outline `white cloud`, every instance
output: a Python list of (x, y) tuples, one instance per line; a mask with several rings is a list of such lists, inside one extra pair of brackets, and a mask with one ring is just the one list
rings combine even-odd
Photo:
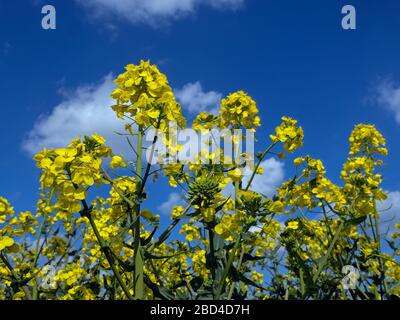
[(126, 143), (123, 137), (116, 135), (114, 131), (123, 132), (123, 121), (117, 118), (111, 107), (113, 100), (109, 97), (114, 87), (112, 74), (108, 74), (98, 85), (93, 85), (81, 86), (70, 92), (63, 90), (64, 101), (53, 108), (49, 115), (41, 115), (37, 120), (25, 139), (22, 146), (24, 150), (31, 154), (38, 152), (45, 147), (50, 148), (64, 147), (72, 140), (78, 136), (90, 135), (96, 132), (104, 136), (107, 140), (107, 144), (111, 146), (116, 153), (122, 153), (127, 150)]
[(238, 8), (243, 4), (245, 0), (75, 0), (96, 14), (102, 16), (112, 14), (120, 17), (132, 23), (143, 23), (155, 26), (166, 22), (184, 17), (194, 13), (199, 6), (207, 6), (221, 10), (233, 10)]
[(380, 218), (382, 232), (389, 230), (389, 233), (394, 231), (394, 226), (396, 223), (400, 223), (400, 191), (393, 191), (388, 193), (388, 197), (385, 201), (378, 203), (378, 209), (381, 213)]
[[(284, 163), (281, 162), (273, 158), (269, 158), (261, 162), (260, 167), (264, 168), (264, 173), (261, 175), (256, 175), (253, 180), (251, 186), (251, 190), (255, 191), (262, 194), (270, 196), (274, 195), (276, 188), (280, 186), (283, 181), (284, 177)], [(244, 184), (246, 185), (250, 178), (251, 173), (248, 169), (246, 173), (245, 171)]]
[[(116, 154), (123, 154), (129, 157), (132, 152), (124, 137), (115, 134), (115, 132), (124, 132), (124, 122), (117, 118), (111, 107), (114, 103), (110, 96), (115, 86), (113, 80), (113, 76), (109, 74), (96, 84), (80, 86), (72, 90), (62, 88), (58, 91), (62, 95), (63, 100), (51, 110), (49, 114), (43, 114), (38, 118), (33, 127), (27, 134), (22, 145), (23, 149), (32, 155), (45, 148), (57, 148), (67, 146), (75, 137), (97, 133), (103, 135), (106, 139), (108, 144)], [(213, 91), (204, 93), (199, 82), (185, 84), (183, 88), (176, 90), (177, 94), (177, 98), (190, 113), (199, 112), (205, 110), (211, 112), (212, 108), (216, 108), (221, 98), (221, 94)], [(152, 136), (146, 136), (148, 144), (152, 140)]]
[(377, 90), (377, 100), (381, 105), (395, 113), (396, 122), (400, 124), (400, 85), (398, 85), (392, 81), (387, 80), (380, 83)]
[[(250, 189), (261, 194), (271, 197), (276, 193), (276, 189), (280, 186), (284, 179), (284, 163), (281, 162), (273, 158), (268, 158), (270, 159), (263, 160), (260, 165), (264, 170), (264, 173), (261, 175), (256, 175), (253, 180)], [(233, 199), (234, 195), (234, 189), (231, 183), (223, 191), (223, 195), (226, 197), (231, 196)], [(244, 173), (243, 182), (244, 186), (246, 186), (250, 178), (252, 171), (246, 168)]]
[(219, 104), (222, 98), (222, 94), (218, 92), (214, 91), (204, 92), (201, 83), (198, 81), (193, 83), (189, 83), (185, 85), (180, 89), (175, 89), (175, 94), (178, 101), (182, 104), (183, 108), (185, 108), (192, 114), (196, 114), (203, 111), (206, 111), (214, 114), (218, 112)]
[(173, 208), (181, 203), (182, 203), (182, 198), (180, 194), (176, 193), (171, 193), (169, 196), (168, 200), (163, 203), (156, 208), (163, 214), (168, 215), (169, 215), (171, 211)]

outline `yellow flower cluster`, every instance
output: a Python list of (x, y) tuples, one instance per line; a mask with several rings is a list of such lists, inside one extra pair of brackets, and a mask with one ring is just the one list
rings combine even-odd
[[(13, 239), (11, 237), (7, 236), (6, 235), (6, 234), (10, 235), (14, 233), (10, 225), (7, 224), (2, 230), (0, 227), (0, 251), (4, 250), (5, 249), (13, 247), (15, 243)], [(0, 224), (2, 224), (7, 221), (8, 216), (13, 216), (14, 214), (14, 210), (12, 206), (10, 204), (6, 198), (0, 197)]]
[(110, 163), (110, 167), (114, 169), (120, 167), (124, 168), (125, 166), (126, 168), (126, 165), (123, 160), (120, 156), (113, 156), (111, 161)]
[(124, 118), (125, 114), (134, 119), (137, 124), (143, 126), (150, 126), (157, 127), (157, 121), (162, 120), (160, 124), (161, 128), (166, 127), (169, 121), (174, 121), (181, 127), (185, 127), (185, 120), (182, 114), (180, 105), (176, 101), (172, 89), (168, 83), (167, 77), (162, 73), (158, 69), (155, 65), (151, 65), (149, 61), (142, 60), (139, 65), (130, 64), (125, 67), (126, 71), (118, 76), (115, 82), (119, 87), (112, 92), (112, 97), (117, 100), (117, 104), (112, 107), (119, 117)]
[(134, 201), (135, 193), (137, 188), (137, 184), (136, 180), (132, 177), (120, 177), (113, 180), (112, 187), (110, 191), (110, 197), (109, 201), (112, 207), (114, 215), (118, 216), (127, 211), (128, 203), (124, 200), (127, 199), (133, 202)]
[(237, 236), (236, 236), (238, 231), (239, 233), (241, 226), (241, 214), (239, 213), (237, 214), (230, 214), (232, 215), (227, 214), (223, 215), (220, 222), (215, 226), (215, 232), (219, 235), (224, 239), (228, 241), (232, 241), (236, 240)]
[(17, 228), (12, 231), (16, 235), (22, 235), (25, 233), (35, 234), (36, 232), (37, 231), (33, 228), (38, 226), (39, 224), (36, 218), (31, 212), (27, 211), (28, 212), (20, 212), (17, 217), (12, 218), (9, 222), (8, 221), (9, 226), (13, 226)]
[[(292, 253), (296, 252), (303, 260), (312, 259), (319, 259), (324, 256), (330, 243), (329, 238), (329, 233), (335, 233), (339, 225), (339, 220), (316, 220), (296, 219), (294, 220), (290, 220), (285, 224), (287, 225), (283, 235), (283, 239), (286, 244), (287, 249)], [(346, 241), (342, 242), (339, 241), (336, 248), (338, 252), (346, 248), (350, 248), (351, 245)], [(338, 236), (344, 236), (346, 231), (342, 231)]]
[(71, 213), (78, 212), (81, 208), (79, 201), (86, 199), (86, 188), (103, 183), (108, 183), (103, 178), (101, 170), (102, 159), (111, 155), (111, 149), (105, 145), (105, 139), (94, 133), (91, 137), (85, 137), (82, 142), (80, 138), (75, 139), (67, 148), (44, 150), (38, 153), (34, 158), (37, 162), (37, 167), (43, 170), (40, 179), (42, 189), (48, 191), (57, 197), (57, 203), (53, 209)]
[(67, 240), (63, 238), (58, 236), (50, 237), (47, 241), (47, 245), (43, 248), (43, 253), (42, 251), (43, 256), (44, 256), (50, 259), (54, 257), (55, 256), (62, 256), (64, 253), (68, 244)]
[(233, 181), (236, 182), (241, 181), (241, 180), (243, 176), (242, 170), (240, 168), (236, 168), (232, 170), (230, 170), (227, 172), (227, 176)]
[(192, 127), (194, 130), (199, 131), (204, 131), (213, 129), (214, 126), (218, 124), (218, 117), (212, 114), (210, 114), (206, 112), (202, 112), (197, 115), (197, 116), (193, 122)]
[(307, 157), (300, 157), (295, 159), (293, 164), (297, 167), (303, 164), (307, 164), (306, 165), (302, 172), (302, 176), (307, 177), (314, 175), (316, 178), (321, 177), (325, 174), (326, 171), (324, 166), (321, 160), (317, 159), (314, 159), (309, 156), (305, 156)]
[(255, 248), (254, 257), (262, 257), (266, 255), (268, 250), (274, 249), (278, 242), (278, 237), (281, 231), (281, 226), (279, 222), (271, 219), (263, 219), (259, 222), (263, 222), (258, 232), (254, 232), (251, 239), (249, 243), (252, 248)]
[(95, 300), (97, 296), (93, 293), (91, 289), (87, 288), (83, 286), (78, 285), (73, 287), (68, 290), (67, 294), (61, 297), (60, 300)]
[(14, 214), (14, 210), (12, 206), (9, 204), (8, 200), (2, 197), (0, 197), (0, 224), (5, 222), (7, 215), (11, 216)]
[(204, 250), (199, 250), (192, 254), (192, 261), (193, 265), (192, 267), (194, 272), (195, 272), (201, 277), (205, 279), (209, 275), (209, 271), (206, 267), (206, 251)]
[(269, 135), (273, 143), (280, 142), (284, 143), (284, 147), (287, 152), (291, 153), (302, 146), (303, 144), (304, 133), (302, 128), (297, 126), (297, 120), (287, 117), (282, 117), (283, 122), (275, 130), (275, 135)]
[(259, 116), (257, 116), (258, 112), (257, 106), (254, 100), (248, 95), (244, 91), (239, 91), (229, 95), (224, 99), (222, 100), (219, 113), (220, 119), (220, 128), (227, 128), (232, 125), (234, 127), (242, 127), (249, 129), (254, 129), (261, 125)]
[(398, 263), (392, 258), (393, 259), (388, 259), (385, 263), (385, 267), (387, 268), (386, 272), (386, 276), (388, 276), (389, 277), (391, 281), (396, 282), (400, 284), (400, 264)]
[(62, 282), (69, 286), (70, 286), (74, 285), (77, 281), (86, 275), (85, 269), (81, 267), (80, 263), (78, 261), (77, 263), (71, 264), (66, 268), (59, 271), (57, 273), (54, 280), (58, 282)]
[(14, 244), (14, 240), (11, 238), (7, 236), (4, 236), (0, 235), (0, 251), (1, 251), (9, 247), (12, 247)]
[[(341, 171), (342, 187), (328, 179), (322, 161), (305, 156), (294, 159), (295, 177), (279, 186), (275, 195), (264, 195), (250, 188), (255, 175), (270, 175), (258, 163), (247, 184), (244, 175), (250, 167), (234, 162), (213, 163), (216, 158), (224, 159), (222, 149), (203, 149), (187, 167), (182, 163), (169, 163), (155, 171), (150, 165), (142, 169), (142, 139), (137, 142), (137, 165), (134, 173), (134, 163), (113, 154), (100, 135), (76, 139), (65, 148), (44, 150), (36, 155), (37, 166), (41, 169), (40, 181), (42, 190), (35, 214), (27, 211), (14, 215), (14, 210), (7, 200), (0, 196), (0, 299), (38, 299), (133, 299), (137, 297), (152, 299), (266, 298), (277, 299), (337, 299), (374, 297), (383, 299), (400, 296), (399, 231), (395, 232), (385, 243), (381, 232), (376, 202), (387, 197), (380, 187), (383, 178), (376, 170), (382, 163), (379, 157), (387, 154), (384, 138), (373, 125), (359, 124), (352, 132), (350, 138), (350, 154)], [(151, 127), (159, 127), (163, 133), (169, 133), (168, 122), (175, 121), (182, 127), (185, 122), (167, 79), (156, 67), (142, 60), (138, 66), (128, 65), (115, 82), (119, 85), (112, 95), (117, 101), (113, 108), (119, 117), (133, 120), (125, 126), (131, 136), (135, 136), (134, 123), (139, 125), (140, 137)], [(201, 112), (193, 122), (194, 130), (226, 129), (227, 136), (237, 128), (255, 130), (260, 124), (256, 102), (242, 90), (223, 98), (218, 116)], [(168, 178), (171, 186), (182, 188), (182, 202), (171, 209), (171, 223), (158, 233), (160, 216), (147, 209), (145, 204), (155, 205), (145, 182), (156, 181), (160, 171)], [(302, 146), (304, 133), (293, 118), (283, 117), (282, 122), (270, 137), (272, 142), (265, 152), (256, 154), (260, 164), (275, 145), (282, 142), (283, 148), (277, 157), (282, 157)], [(361, 290), (346, 291), (340, 283), (344, 263), (358, 267), (363, 273)], [(50, 290), (37, 290), (46, 265), (55, 267), (57, 287)], [(94, 185), (99, 186), (108, 184), (109, 195), (88, 200), (88, 193)], [(130, 167), (131, 176), (122, 176), (112, 170), (104, 171), (102, 167), (105, 158), (110, 158), (109, 169)], [(293, 215), (283, 223), (275, 215), (284, 213)], [(163, 137), (164, 143), (173, 145), (170, 139)], [(28, 241), (33, 235), (39, 236), (36, 241)], [(265, 277), (264, 270), (271, 272), (271, 276)], [(306, 219), (312, 213), (315, 220)], [(232, 138), (237, 146), (240, 140)]]
[(350, 155), (354, 156), (358, 154), (371, 155), (377, 153), (383, 155), (387, 155), (387, 150), (385, 147), (385, 140), (381, 133), (373, 125), (363, 124), (359, 124), (353, 130), (349, 139), (350, 143)]
[[(325, 168), (321, 161), (308, 156), (294, 159), (294, 164), (298, 167), (304, 164), (305, 166), (300, 175), (297, 179), (284, 182), (280, 188), (278, 188), (279, 197), (287, 206), (291, 207), (293, 212), (295, 207), (304, 207), (311, 209), (322, 204), (322, 199), (339, 209), (343, 207), (346, 203), (346, 200), (339, 187), (334, 184), (328, 179), (325, 176)], [(308, 178), (304, 181), (302, 180)]]
[(341, 174), (341, 178), (345, 183), (343, 192), (349, 203), (354, 203), (354, 208), (359, 215), (377, 214), (375, 200), (384, 200), (388, 197), (380, 187), (382, 181), (382, 177), (379, 173), (375, 173), (375, 167), (382, 165), (382, 161), (375, 158), (378, 156), (387, 154), (387, 150), (385, 146), (385, 140), (381, 134), (374, 126), (370, 125), (360, 124), (355, 127), (350, 136), (350, 156), (344, 165)]
[(183, 234), (185, 234), (186, 240), (190, 242), (194, 240), (200, 240), (201, 238), (200, 234), (200, 230), (198, 227), (187, 224), (184, 224), (181, 228), (180, 232), (178, 233)]
[(175, 220), (176, 219), (180, 218), (183, 212), (184, 212), (184, 208), (181, 206), (177, 206), (173, 208), (171, 212), (171, 219)]
[[(188, 260), (191, 256), (188, 254), (180, 254), (180, 252), (188, 252), (188, 246), (186, 243), (180, 242), (179, 245), (174, 245), (170, 244), (166, 245), (165, 243), (154, 249), (155, 250), (151, 253), (157, 256), (163, 256), (168, 255), (171, 257), (165, 260), (158, 259), (151, 261), (155, 268), (146, 268), (146, 272), (153, 283), (158, 284), (156, 285), (161, 286), (163, 282), (167, 284), (168, 287), (179, 287), (179, 284), (183, 281), (190, 280), (192, 276), (189, 276), (189, 265)], [(154, 272), (155, 269), (158, 272)], [(162, 277), (159, 276), (160, 273)]]
[(179, 183), (183, 183), (187, 179), (187, 175), (184, 173), (183, 168), (184, 170), (184, 165), (179, 163), (171, 163), (167, 164), (164, 171), (164, 175), (168, 177), (169, 177), (169, 185), (173, 187), (177, 187)]

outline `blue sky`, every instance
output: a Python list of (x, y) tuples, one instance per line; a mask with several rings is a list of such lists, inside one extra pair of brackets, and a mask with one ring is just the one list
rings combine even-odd
[[(0, 2), (0, 82), (2, 121), (0, 128), (2, 156), (0, 160), (0, 194), (11, 200), (16, 210), (33, 210), (37, 198), (39, 172), (34, 165), (32, 154), (36, 147), (61, 145), (70, 135), (99, 131), (107, 136), (120, 124), (111, 119), (109, 94), (112, 89), (112, 80), (127, 63), (138, 63), (140, 59), (149, 59), (165, 73), (181, 99), (187, 116), (192, 118), (197, 110), (216, 108), (219, 98), (239, 89), (246, 90), (258, 103), (263, 125), (257, 136), (261, 142), (265, 141), (283, 114), (298, 119), (305, 132), (305, 145), (296, 155), (308, 154), (323, 160), (328, 170), (328, 176), (336, 182), (348, 150), (348, 136), (356, 123), (374, 123), (387, 139), (390, 154), (383, 169), (385, 190), (392, 192), (387, 204), (400, 211), (400, 94), (400, 42), (398, 38), (400, 27), (400, 2), (395, 0), (377, 1), (320, 1), (314, 0), (294, 1), (230, 0), (200, 1), (196, 0), (132, 1), (91, 0), (51, 1), (29, 0), (22, 2), (4, 1)], [(57, 11), (57, 30), (41, 29), (41, 9), (44, 4), (54, 5)], [(341, 8), (347, 4), (354, 5), (357, 13), (357, 30), (343, 30), (341, 26)], [(282, 164), (270, 160), (269, 164), (275, 176), (263, 184), (274, 184), (294, 173), (290, 162)], [(159, 206), (168, 201), (170, 206), (179, 199), (164, 192), (147, 206), (162, 210)], [(117, 149), (122, 148), (117, 140), (112, 140)]]

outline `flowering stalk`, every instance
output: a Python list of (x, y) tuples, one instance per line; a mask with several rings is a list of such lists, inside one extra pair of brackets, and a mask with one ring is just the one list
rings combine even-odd
[(20, 278), (16, 272), (15, 272), (13, 267), (12, 266), (9, 262), (7, 258), (3, 252), (0, 252), (0, 258), (1, 260), (10, 272), (13, 278), (19, 286), (21, 286), (23, 291), (24, 291), (26, 301), (27, 300), (32, 300), (32, 298), (28, 287), (24, 281), (20, 279)]
[[(143, 299), (144, 292), (143, 261), (143, 255), (140, 240), (140, 211), (141, 207), (140, 205), (142, 194), (141, 190), (145, 187), (142, 185), (142, 181), (139, 180), (137, 188), (136, 202), (134, 211), (135, 213), (135, 221), (132, 232), (134, 239), (134, 259), (135, 269), (133, 275), (134, 277), (135, 299)], [(138, 156), (136, 166), (136, 173), (138, 177), (142, 177), (142, 159), (143, 131), (143, 127), (139, 125), (138, 131), (138, 135), (137, 152)]]
[(251, 184), (256, 174), (259, 167), (260, 167), (261, 163), (265, 157), (278, 142), (274, 142), (263, 152), (258, 160), (256, 167), (255, 167), (249, 180), (245, 189), (247, 192), (251, 186)]
[(128, 298), (130, 300), (134, 300), (134, 298), (131, 294), (129, 290), (121, 276), (120, 272), (115, 264), (115, 260), (112, 253), (110, 248), (105, 242), (102, 238), (93, 219), (89, 209), (86, 204), (83, 214), (83, 216), (84, 216), (88, 219), (94, 233), (106, 258), (109, 263), (114, 274), (118, 282), (125, 294)]

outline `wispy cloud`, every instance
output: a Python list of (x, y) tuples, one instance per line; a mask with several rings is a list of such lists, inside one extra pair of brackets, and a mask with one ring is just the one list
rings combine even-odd
[(391, 80), (385, 80), (380, 82), (377, 88), (376, 97), (377, 102), (382, 106), (394, 113), (396, 122), (400, 125), (400, 84), (396, 83)]
[[(260, 167), (262, 167), (265, 172), (261, 175), (256, 175), (251, 185), (251, 189), (264, 195), (273, 196), (277, 187), (283, 182), (284, 176), (284, 163), (277, 160), (273, 158), (269, 158), (261, 162)], [(244, 180), (245, 186), (250, 179), (251, 171), (247, 170)]]
[(88, 9), (93, 14), (103, 18), (108, 15), (112, 14), (132, 23), (137, 24), (137, 23), (150, 25), (156, 27), (174, 20), (180, 19), (194, 13), (201, 6), (206, 6), (220, 10), (234, 10), (239, 8), (244, 4), (245, 0), (144, 0), (75, 0)]
[(178, 193), (171, 193), (168, 198), (168, 200), (164, 202), (156, 208), (164, 215), (169, 215), (172, 209), (176, 206), (180, 204), (182, 205), (182, 198), (180, 194)]
[(2, 46), (2, 53), (6, 55), (7, 54), (9, 53), (12, 48), (13, 50), (13, 48), (12, 44), (8, 41), (5, 41)]
[[(284, 179), (285, 174), (284, 167), (284, 163), (277, 160), (273, 158), (269, 158), (261, 162), (260, 166), (264, 171), (262, 175), (256, 175), (252, 181), (250, 190), (260, 193), (267, 196), (272, 197), (276, 193), (276, 189), (280, 186)], [(234, 195), (234, 189), (231, 183), (222, 191), (225, 197), (231, 196), (233, 199)], [(248, 182), (252, 173), (252, 171), (248, 168), (246, 168), (244, 173), (243, 182), (246, 186)]]
[(180, 89), (175, 89), (176, 96), (179, 101), (188, 112), (192, 114), (196, 114), (200, 112), (205, 111), (212, 113), (217, 113), (218, 111), (220, 101), (222, 97), (221, 93), (213, 91), (204, 92), (201, 83), (198, 81), (193, 83), (189, 83), (185, 85)]

